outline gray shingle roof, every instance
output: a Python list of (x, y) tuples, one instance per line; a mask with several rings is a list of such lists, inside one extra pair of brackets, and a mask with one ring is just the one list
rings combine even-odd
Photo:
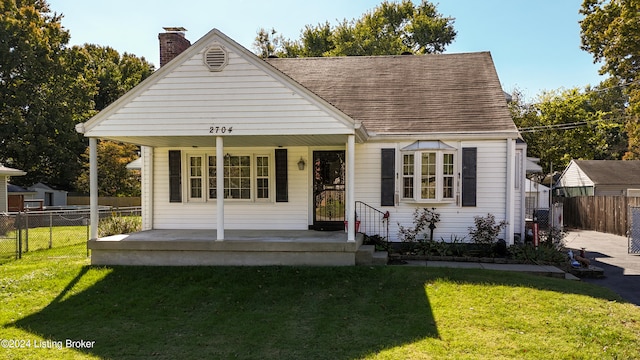
[(362, 121), (369, 131), (380, 133), (470, 132), (517, 131), (509, 111), (490, 53), (478, 53), (383, 56), (270, 59), (266, 61), (355, 120)]
[(634, 160), (627, 161), (617, 160), (574, 160), (575, 164), (597, 185), (640, 185), (640, 161)]

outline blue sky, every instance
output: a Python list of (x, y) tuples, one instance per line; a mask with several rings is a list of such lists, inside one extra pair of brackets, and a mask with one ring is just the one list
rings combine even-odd
[[(275, 29), (286, 38), (297, 39), (304, 26), (329, 21), (332, 25), (344, 19), (351, 20), (376, 7), (383, 0), (328, 0), (316, 1), (294, 0), (190, 0), (186, 1), (150, 0), (118, 0), (102, 1), (80, 0), (48, 0), (52, 10), (63, 15), (62, 25), (71, 32), (71, 45), (91, 43), (112, 47), (122, 53), (127, 52), (141, 56), (158, 66), (159, 58), (157, 34), (166, 26), (181, 26), (187, 29), (186, 37), (193, 43), (213, 28), (217, 28), (250, 50), (258, 29), (262, 27)], [(598, 75), (599, 64), (593, 64), (592, 55), (580, 50), (579, 25), (581, 0), (440, 0), (435, 2), (441, 14), (455, 18), (454, 26), (458, 33), (456, 39), (447, 49), (447, 53), (490, 51), (504, 90), (510, 92), (515, 88), (520, 89), (531, 100), (542, 91), (596, 85), (604, 78)]]

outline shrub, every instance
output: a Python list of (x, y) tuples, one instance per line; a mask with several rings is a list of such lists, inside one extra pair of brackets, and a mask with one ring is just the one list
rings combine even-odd
[(567, 236), (563, 229), (556, 227), (550, 227), (550, 228), (539, 233), (540, 246), (549, 248), (558, 251), (563, 251), (565, 243), (563, 239)]
[(389, 245), (385, 237), (375, 234), (377, 235), (370, 235), (372, 236), (365, 235), (365, 237), (363, 243), (365, 245), (374, 245), (376, 251), (389, 251)]
[(98, 233), (100, 237), (109, 236), (119, 234), (125, 234), (140, 231), (142, 226), (141, 219), (139, 216), (123, 216), (121, 217), (115, 216), (109, 218), (101, 220), (98, 227)]
[(435, 208), (430, 209), (424, 208), (416, 208), (413, 215), (413, 228), (406, 228), (398, 223), (399, 227), (399, 237), (402, 242), (415, 242), (426, 238), (426, 233), (423, 232), (431, 226), (435, 229), (435, 223), (440, 222), (440, 213), (435, 212)]
[(526, 263), (543, 264), (559, 264), (566, 263), (567, 259), (567, 255), (562, 251), (548, 247), (542, 246), (536, 248), (529, 244), (525, 245), (520, 244), (516, 245), (512, 245), (509, 249), (510, 258)]
[(413, 249), (415, 253), (424, 255), (447, 256), (463, 256), (466, 250), (466, 247), (464, 241), (465, 238), (460, 238), (455, 235), (451, 235), (449, 243), (443, 238), (438, 241), (427, 239), (418, 239)]
[(475, 227), (469, 227), (469, 233), (474, 243), (479, 244), (491, 245), (495, 243), (502, 229), (505, 228), (508, 223), (504, 220), (496, 224), (495, 215), (488, 213), (486, 217), (476, 216), (474, 218)]

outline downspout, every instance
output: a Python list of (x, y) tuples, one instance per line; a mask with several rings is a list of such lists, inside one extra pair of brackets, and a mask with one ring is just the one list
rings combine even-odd
[(506, 170), (506, 200), (505, 209), (506, 213), (505, 215), (507, 223), (505, 230), (505, 240), (508, 246), (514, 244), (514, 234), (513, 230), (514, 226), (514, 198), (515, 186), (514, 182), (515, 174), (514, 176), (515, 160), (515, 139), (507, 139), (506, 142), (507, 149)]

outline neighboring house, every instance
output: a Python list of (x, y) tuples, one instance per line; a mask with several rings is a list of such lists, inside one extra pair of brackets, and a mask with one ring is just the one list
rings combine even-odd
[(141, 170), (142, 166), (142, 160), (141, 158), (137, 158), (137, 159), (132, 161), (126, 165), (126, 168), (129, 170)]
[(42, 210), (42, 203), (38, 201), (31, 201), (35, 193), (19, 186), (10, 183), (7, 185), (8, 197), (8, 212), (20, 212), (33, 209)]
[[(26, 175), (26, 172), (16, 169), (7, 167), (1, 164), (0, 165), (0, 213), (4, 213), (8, 211), (14, 211), (10, 210), (9, 201), (10, 199), (8, 191), (8, 181), (11, 176), (21, 176)], [(11, 208), (21, 208), (23, 201), (24, 197), (19, 196), (16, 198), (11, 197)], [(14, 202), (19, 201), (19, 204)]]
[(606, 160), (572, 160), (562, 174), (557, 182), (556, 188), (559, 194), (566, 197), (585, 196), (640, 196), (640, 161)]
[[(90, 139), (93, 197), (90, 247), (94, 264), (204, 265), (213, 264), (301, 264), (352, 265), (363, 237), (373, 220), (356, 208), (356, 201), (387, 215), (390, 241), (398, 241), (398, 225), (411, 226), (416, 208), (435, 208), (441, 219), (435, 231), (436, 240), (467, 237), (475, 216), (495, 215), (497, 220), (508, 220), (508, 225), (501, 235), (510, 245), (524, 230), (524, 189), (526, 149), (513, 122), (489, 52), (457, 54), (283, 59), (263, 60), (215, 29), (190, 46), (178, 28), (160, 35), (162, 66), (157, 72), (87, 122), (78, 125), (76, 129)], [(107, 139), (141, 145), (142, 201), (142, 233), (97, 239), (97, 150), (96, 139)], [(187, 49), (172, 60), (165, 53), (179, 45)]]
[(59, 206), (67, 206), (67, 192), (62, 190), (57, 190), (52, 188), (45, 184), (41, 183), (38, 183), (28, 187), (28, 190), (35, 192), (35, 199), (42, 199), (44, 207)]

